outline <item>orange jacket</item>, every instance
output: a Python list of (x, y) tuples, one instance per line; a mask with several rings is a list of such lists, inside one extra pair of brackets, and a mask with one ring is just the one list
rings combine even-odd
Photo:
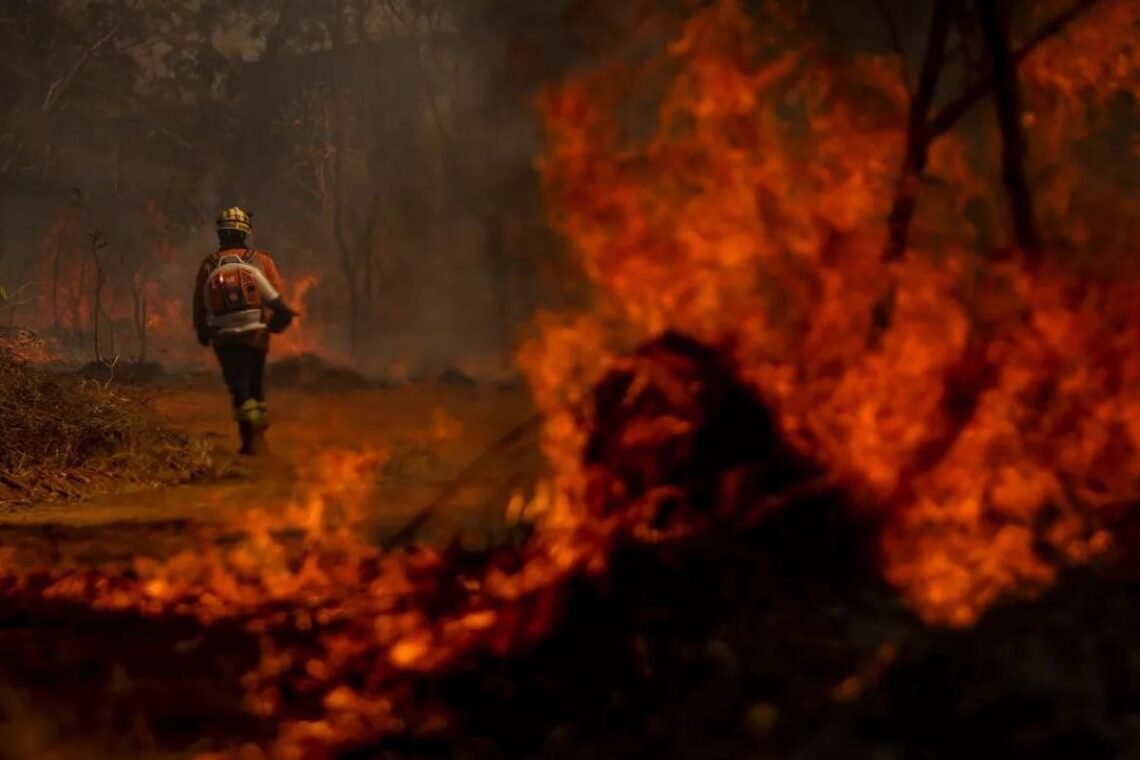
[[(259, 268), (265, 275), (274, 289), (283, 294), (283, 281), (269, 252), (252, 249), (225, 249), (204, 258), (197, 272), (193, 301), (193, 323), (195, 331), (200, 332), (208, 330), (207, 318), (208, 312), (205, 300), (205, 286), (210, 273), (216, 265), (220, 257), (227, 255), (240, 255), (247, 263)], [(268, 348), (269, 334), (267, 330), (260, 330), (243, 336), (227, 338), (226, 340), (240, 340)]]

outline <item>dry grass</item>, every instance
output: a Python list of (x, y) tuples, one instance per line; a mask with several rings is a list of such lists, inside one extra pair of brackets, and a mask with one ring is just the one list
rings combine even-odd
[(25, 363), (9, 353), (0, 351), (0, 423), (4, 424), (0, 444), (0, 503), (24, 502), (55, 498), (77, 498), (126, 484), (141, 486), (158, 486), (202, 480), (219, 474), (207, 444), (174, 431), (151, 414), (145, 399), (136, 392), (87, 380), (52, 375)]

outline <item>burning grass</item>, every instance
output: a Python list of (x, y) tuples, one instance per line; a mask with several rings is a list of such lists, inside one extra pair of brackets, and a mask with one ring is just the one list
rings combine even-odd
[(177, 433), (152, 416), (141, 397), (109, 385), (49, 374), (7, 353), (0, 355), (0, 416), (6, 432), (0, 441), (0, 500), (10, 503), (55, 498), (76, 498), (121, 485), (157, 486), (198, 481), (220, 474), (207, 445)]
[[(535, 501), (541, 514), (533, 539), (516, 548), (385, 553), (369, 543), (360, 529), (382, 453), (334, 452), (314, 463), (297, 498), (282, 510), (235, 514), (230, 541), (203, 533), (200, 546), (167, 559), (140, 557), (123, 565), (46, 567), (15, 561), (5, 570), (6, 608), (18, 623), (0, 629), (43, 631), (49, 624), (77, 639), (78, 661), (96, 661), (121, 636), (141, 638), (105, 669), (109, 719), (122, 725), (108, 757), (137, 754), (123, 745), (143, 741), (153, 750), (194, 747), (226, 758), (473, 757), (620, 757), (650, 750), (663, 757), (785, 756), (799, 751), (848, 756), (855, 747), (907, 752), (986, 740), (1024, 755), (1058, 740), (1126, 744), (1096, 721), (1118, 717), (1137, 697), (1104, 679), (1140, 619), (1126, 589), (1089, 578), (1071, 580), (1046, 602), (986, 616), (977, 632), (947, 634), (926, 626), (882, 579), (876, 556), (876, 525), (851, 509), (850, 495), (788, 444), (769, 410), (719, 352), (680, 335), (667, 335), (615, 364), (577, 411), (586, 435), (584, 503), (561, 503), (553, 492)], [(1061, 668), (1066, 656), (1052, 656), (1078, 620), (1120, 617), (1129, 627), (1095, 626), (1106, 651)], [(50, 705), (49, 653), (7, 669)], [(1032, 646), (1041, 678), (1031, 683), (1001, 652), (1008, 646)], [(1101, 685), (1088, 692), (1108, 705), (1089, 710), (1085, 692), (1065, 686), (1071, 669)], [(109, 733), (85, 715), (66, 719), (70, 731)], [(1005, 708), (1020, 711), (1014, 728), (1003, 732), (997, 718)], [(137, 714), (141, 740), (120, 716)], [(971, 674), (957, 689), (955, 667)]]
[(268, 748), (272, 757), (332, 757), (355, 748), (380, 746), (401, 738), (419, 740), (447, 734), (453, 714), (445, 698), (423, 700), (421, 691), (478, 667), (532, 649), (568, 620), (567, 613), (600, 588), (598, 580), (615, 571), (622, 578), (649, 580), (672, 546), (676, 556), (707, 557), (719, 569), (711, 536), (757, 522), (790, 503), (819, 498), (838, 505), (842, 498), (823, 489), (787, 491), (817, 471), (785, 444), (764, 407), (716, 353), (682, 336), (667, 336), (615, 368), (583, 410), (590, 432), (588, 510), (584, 512), (553, 494), (536, 507), (541, 528), (522, 546), (469, 553), (458, 549), (385, 554), (362, 538), (361, 519), (382, 453), (332, 453), (316, 463), (306, 478), (310, 489), (282, 512), (262, 511), (235, 517), (242, 540), (223, 545), (204, 535), (202, 546), (162, 561), (140, 557), (123, 567), (38, 567), (11, 557), (6, 577), (9, 598), (89, 603), (109, 614), (135, 611), (156, 619), (189, 616), (208, 626), (238, 622), (260, 642), (260, 663), (241, 680), (250, 712), (280, 721), (281, 732)]

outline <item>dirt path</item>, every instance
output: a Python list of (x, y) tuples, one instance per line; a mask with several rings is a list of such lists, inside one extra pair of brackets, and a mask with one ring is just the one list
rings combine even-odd
[[(49, 503), (15, 508), (0, 515), (0, 547), (13, 548), (36, 565), (78, 562), (89, 567), (136, 557), (169, 557), (207, 540), (224, 542), (227, 529), (252, 510), (284, 508), (305, 488), (299, 481), (309, 464), (326, 452), (341, 449), (385, 451), (387, 456), (375, 472), (375, 490), (368, 516), (377, 541), (395, 532), (505, 432), (532, 415), (523, 391), (456, 386), (441, 383), (335, 394), (292, 390), (271, 393), (271, 456), (248, 462), (235, 456), (236, 436), (223, 391), (213, 386), (159, 389), (153, 403), (155, 411), (180, 430), (213, 441), (217, 456), (234, 462), (237, 476), (225, 482), (100, 497), (80, 503)], [(272, 737), (276, 725), (252, 717), (242, 701), (241, 676), (256, 666), (257, 641), (235, 623), (202, 628), (188, 618), (100, 612), (83, 605), (15, 597), (0, 607), (0, 760), (118, 760), (127, 756), (160, 760), (194, 757), (198, 751)], [(471, 486), (449, 501), (423, 537), (438, 543), (466, 533), (468, 543), (491, 539), (512, 488), (525, 486), (541, 466), (534, 440), (526, 440), (490, 460)]]
[[(98, 559), (138, 554), (161, 555), (183, 547), (187, 537), (222, 524), (253, 508), (272, 509), (287, 504), (296, 494), (299, 475), (324, 453), (340, 449), (385, 451), (385, 461), (376, 474), (376, 489), (369, 516), (378, 539), (399, 530), (425, 504), (431, 502), (449, 482), (503, 434), (531, 414), (528, 400), (522, 390), (425, 384), (414, 386), (335, 393), (289, 390), (271, 393), (270, 455), (253, 460), (236, 456), (236, 434), (222, 390), (211, 386), (161, 389), (152, 404), (157, 412), (178, 429), (213, 442), (218, 457), (233, 464), (234, 476), (225, 482), (111, 495), (77, 503), (50, 503), (19, 508), (0, 515), (0, 536), (6, 543), (41, 544), (46, 552), (63, 543), (83, 544), (83, 555)], [(533, 439), (493, 460), (470, 489), (465, 489), (424, 532), (425, 540), (442, 541), (464, 532), (468, 541), (486, 540), (495, 528), (512, 488), (525, 487), (542, 465)]]

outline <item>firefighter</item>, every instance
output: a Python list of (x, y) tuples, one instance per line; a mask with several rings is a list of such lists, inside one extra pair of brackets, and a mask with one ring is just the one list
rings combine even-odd
[(247, 238), (252, 231), (250, 214), (237, 206), (222, 212), (217, 221), (218, 251), (206, 257), (198, 270), (193, 301), (193, 321), (198, 341), (203, 347), (212, 346), (220, 364), (224, 380), (230, 392), (241, 443), (241, 454), (254, 455), (264, 451), (264, 435), (268, 422), (263, 383), (270, 333), (280, 333), (288, 328), (296, 314), (282, 299), (282, 281), (272, 257), (268, 253), (247, 246)]

